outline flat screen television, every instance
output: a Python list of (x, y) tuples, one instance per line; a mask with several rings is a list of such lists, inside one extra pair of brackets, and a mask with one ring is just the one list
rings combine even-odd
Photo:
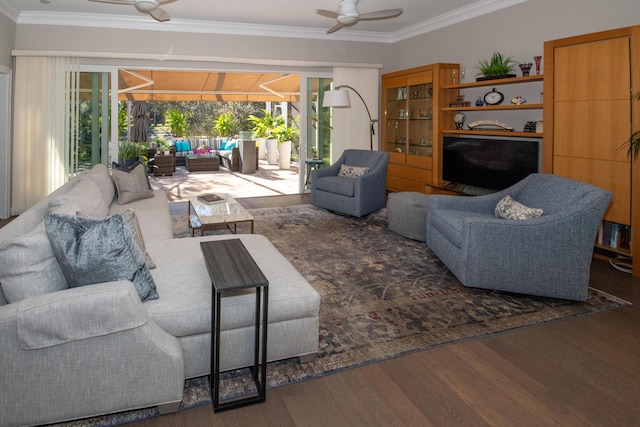
[(443, 180), (458, 184), (466, 185), (499, 191), (508, 187), (523, 179), (530, 174), (538, 172), (539, 156), (539, 145), (537, 140), (484, 139), (478, 138), (450, 137), (444, 137), (443, 144)]

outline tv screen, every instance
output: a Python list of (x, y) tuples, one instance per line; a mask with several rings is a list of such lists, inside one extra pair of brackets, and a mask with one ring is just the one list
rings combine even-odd
[(443, 144), (443, 180), (492, 190), (502, 190), (516, 183), (532, 173), (538, 172), (539, 151), (537, 140), (517, 140), (444, 137)]

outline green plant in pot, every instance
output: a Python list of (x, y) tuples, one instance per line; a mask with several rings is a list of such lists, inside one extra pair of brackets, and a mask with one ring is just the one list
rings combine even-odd
[(181, 137), (185, 136), (187, 129), (187, 118), (186, 114), (178, 110), (175, 109), (167, 111), (167, 125), (170, 127), (172, 135), (175, 137)]
[(119, 142), (118, 151), (118, 156), (119, 162), (122, 166), (127, 167), (139, 160), (145, 163), (147, 162), (147, 158), (146, 154), (147, 148), (144, 144), (142, 144), (135, 142), (125, 141)]
[(278, 162), (281, 169), (290, 169), (291, 151), (292, 143), (293, 139), (297, 137), (298, 133), (298, 130), (292, 127), (287, 127), (284, 123), (274, 128), (273, 134), (277, 141), (278, 147)]
[(516, 77), (513, 73), (515, 61), (511, 56), (506, 56), (498, 52), (494, 52), (491, 58), (480, 60), (479, 63), (480, 72), (484, 77), (477, 78), (478, 81), (505, 77)]
[[(277, 141), (275, 141), (274, 131), (278, 127), (284, 125), (284, 118), (281, 116), (275, 117), (270, 114), (268, 110), (263, 109), (263, 117), (259, 117), (254, 115), (249, 116), (248, 120), (253, 124), (253, 131), (259, 147), (259, 158), (262, 159), (266, 157), (269, 164), (277, 164), (277, 153), (275, 152), (277, 145)], [(268, 147), (274, 147), (270, 151)]]

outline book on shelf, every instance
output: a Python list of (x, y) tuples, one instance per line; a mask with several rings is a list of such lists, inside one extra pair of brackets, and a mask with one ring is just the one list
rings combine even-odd
[(225, 199), (223, 196), (211, 193), (209, 194), (205, 194), (197, 196), (197, 199), (202, 202), (205, 203), (209, 204), (214, 203), (225, 201)]
[(609, 221), (604, 220), (601, 223), (597, 236), (596, 244), (597, 243), (603, 246), (608, 246), (615, 249), (621, 248), (622, 249), (630, 250), (631, 242), (631, 230), (630, 226)]

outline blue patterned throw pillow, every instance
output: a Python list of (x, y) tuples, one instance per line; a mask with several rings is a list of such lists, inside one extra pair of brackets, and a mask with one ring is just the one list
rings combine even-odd
[(132, 235), (128, 226), (121, 215), (114, 215), (110, 217), (97, 219), (68, 215), (50, 214), (45, 217), (45, 228), (55, 256), (70, 287), (74, 287), (119, 280), (131, 280), (142, 301), (159, 298), (156, 286), (147, 266), (142, 252)]

